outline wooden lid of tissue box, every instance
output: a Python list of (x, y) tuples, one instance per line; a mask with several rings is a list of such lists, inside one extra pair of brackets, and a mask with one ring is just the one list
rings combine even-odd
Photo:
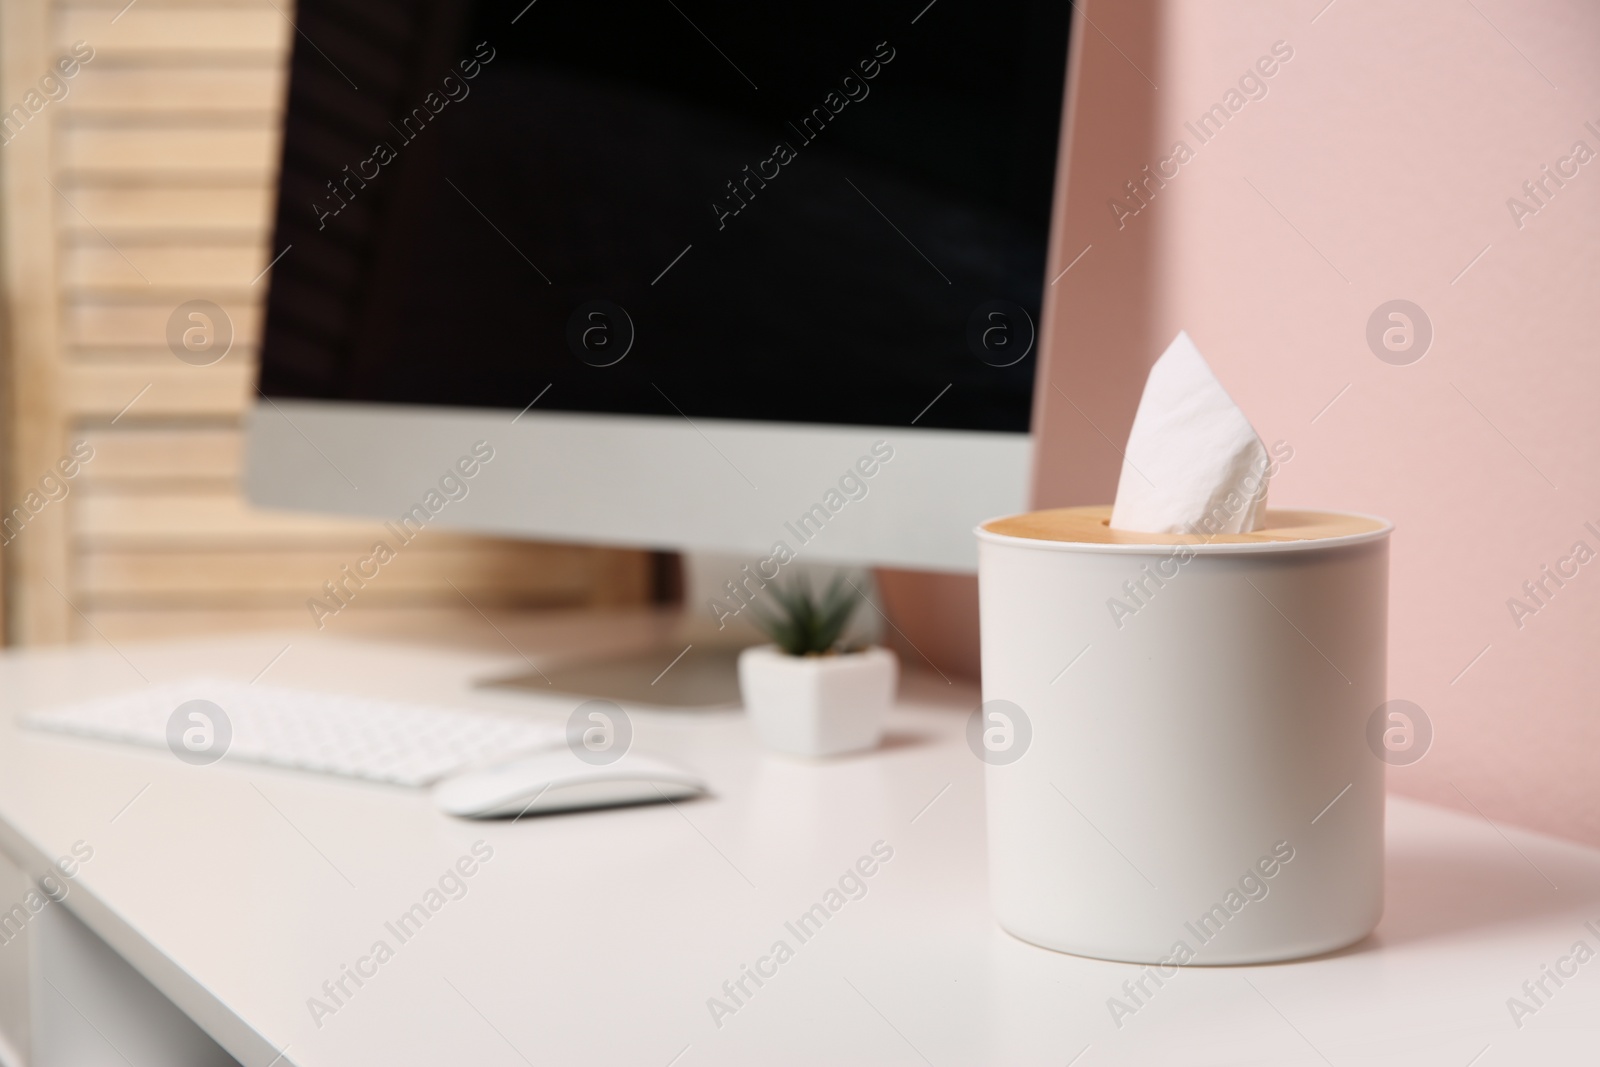
[(989, 520), (978, 528), (983, 532), (1021, 539), (1091, 545), (1149, 546), (1154, 545), (1257, 545), (1284, 542), (1322, 541), (1332, 539), (1368, 540), (1385, 535), (1393, 528), (1388, 522), (1374, 517), (1347, 513), (1308, 510), (1268, 509), (1265, 528), (1248, 533), (1208, 534), (1157, 534), (1113, 529), (1109, 524), (1112, 508), (1109, 504), (1042, 510)]

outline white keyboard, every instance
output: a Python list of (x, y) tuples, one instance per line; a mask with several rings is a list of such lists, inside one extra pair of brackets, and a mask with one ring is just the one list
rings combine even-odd
[[(103, 740), (169, 748), (188, 762), (202, 763), (224, 758), (416, 787), (427, 785), (457, 771), (497, 761), (512, 754), (557, 747), (566, 742), (563, 727), (490, 713), (206, 679), (158, 685), (123, 695), (24, 715), (22, 723), (33, 728)], [(222, 710), (226, 722), (215, 722), (202, 706), (202, 719), (181, 715), (175, 729), (171, 724), (178, 706), (194, 700), (208, 701)]]

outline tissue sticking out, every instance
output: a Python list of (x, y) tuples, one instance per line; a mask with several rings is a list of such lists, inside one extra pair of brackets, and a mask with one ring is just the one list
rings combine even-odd
[(1267, 450), (1242, 411), (1235, 405), (1187, 334), (1181, 331), (1151, 368), (1129, 437), (1110, 524), (1113, 528), (1146, 533), (1241, 533), (1259, 530), (1265, 523), (1270, 461)]

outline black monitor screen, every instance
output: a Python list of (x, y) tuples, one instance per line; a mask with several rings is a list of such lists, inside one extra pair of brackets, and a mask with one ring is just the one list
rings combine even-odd
[(543, 410), (1026, 432), (1065, 76), (1069, 6), (1059, 0), (860, 0), (847, 4), (754, 4), (712, 0), (303, 0), (299, 3), (284, 148), (260, 386), (267, 396), (521, 409), (536, 399)]

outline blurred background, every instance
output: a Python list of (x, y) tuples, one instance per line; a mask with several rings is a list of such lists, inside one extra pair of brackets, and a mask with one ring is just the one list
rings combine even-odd
[[(241, 419), (254, 395), (286, 72), (293, 31), (288, 4), (215, 0), (136, 0), (132, 4), (5, 0), (0, 15), (5, 121), (0, 160), (5, 195), (0, 221), (9, 294), (3, 344), (10, 369), (4, 431), (4, 509), (26, 511), (4, 528), (5, 640), (13, 644), (168, 637), (308, 624), (306, 597), (372, 544), (380, 524), (256, 511), (240, 495)], [(327, 626), (347, 633), (446, 632), (454, 624), (481, 625), (478, 609), (644, 604), (663, 589), (651, 553), (503, 540), (432, 531)], [(180, 362), (164, 343), (168, 318), (179, 303), (209, 299), (229, 313), (236, 338), (226, 358), (205, 367)], [(40, 77), (77, 43), (88, 58), (73, 75), (42, 86)], [(81, 440), (94, 452), (73, 478), (61, 478), (55, 465)]]

